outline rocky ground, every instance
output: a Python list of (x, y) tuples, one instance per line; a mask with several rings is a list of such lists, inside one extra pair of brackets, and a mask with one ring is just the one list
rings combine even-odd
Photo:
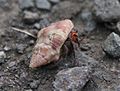
[[(120, 57), (120, 22), (119, 24), (120, 16), (120, 0), (0, 0), (0, 91), (120, 91), (120, 63), (119, 65)], [(25, 30), (31, 33), (36, 36), (39, 30), (47, 26), (51, 23), (60, 20), (67, 19), (65, 18), (72, 20), (75, 26), (75, 30), (77, 30), (80, 38), (84, 38), (80, 43), (80, 47), (76, 50), (73, 44), (74, 52), (71, 48), (71, 44), (70, 46), (68, 41), (63, 45), (67, 45), (69, 49), (67, 56), (62, 55), (62, 59), (57, 63), (52, 63), (42, 67), (34, 69), (29, 68), (29, 63), (32, 54), (32, 50), (36, 42), (36, 38), (27, 34), (16, 31), (14, 28)], [(65, 51), (62, 51), (64, 55)]]

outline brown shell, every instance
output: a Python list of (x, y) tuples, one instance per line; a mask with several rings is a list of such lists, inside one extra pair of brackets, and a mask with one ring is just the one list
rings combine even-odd
[(66, 19), (66, 20), (59, 21), (55, 23), (53, 23), (49, 26), (45, 28), (44, 28), (38, 33), (38, 37), (37, 42), (33, 50), (33, 54), (30, 62), (30, 67), (35, 68), (35, 67), (39, 67), (43, 65), (45, 65), (51, 62), (56, 61), (59, 59), (60, 55), (60, 49), (64, 43), (68, 36), (70, 32), (74, 26), (71, 20)]

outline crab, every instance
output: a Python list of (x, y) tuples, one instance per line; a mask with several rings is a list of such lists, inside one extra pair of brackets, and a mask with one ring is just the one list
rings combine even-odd
[[(33, 50), (33, 54), (31, 59), (29, 67), (30, 66), (32, 68), (40, 67), (44, 65), (46, 65), (53, 62), (58, 62), (58, 61), (60, 58), (61, 54), (61, 50), (65, 45), (65, 41), (70, 41), (71, 47), (72, 45), (74, 49), (74, 44), (77, 44), (79, 47), (79, 42), (78, 33), (79, 32), (75, 31), (72, 30), (74, 26), (71, 20), (66, 19), (66, 20), (59, 21), (55, 23), (53, 23), (49, 26), (45, 28), (44, 28), (38, 33), (38, 37), (37, 42)], [(67, 53), (69, 49), (66, 47), (65, 46), (65, 51), (63, 52)]]

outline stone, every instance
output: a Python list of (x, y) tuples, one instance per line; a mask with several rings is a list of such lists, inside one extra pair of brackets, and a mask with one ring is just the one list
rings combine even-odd
[(40, 24), (39, 23), (35, 23), (34, 26), (34, 28), (39, 30), (40, 28)]
[(34, 3), (33, 0), (17, 0), (19, 1), (19, 5), (21, 9), (26, 9), (33, 8), (34, 7)]
[(54, 91), (81, 91), (81, 90), (88, 81), (90, 79), (91, 75), (91, 69), (90, 68), (86, 66), (81, 66), (83, 67), (78, 67), (70, 68), (62, 70), (59, 72), (57, 74), (55, 78), (55, 81), (53, 83)]
[(4, 51), (0, 51), (0, 58), (6, 58), (6, 55)]
[(34, 91), (31, 89), (26, 89), (28, 90), (24, 90), (27, 91)]
[(28, 45), (22, 44), (16, 44), (16, 51), (21, 54), (23, 54), (25, 49), (27, 46)]
[(91, 12), (87, 9), (83, 9), (81, 13), (80, 12), (80, 16), (82, 20), (85, 27), (84, 28), (85, 32), (90, 32), (96, 28), (96, 23), (93, 17), (92, 12)]
[(82, 44), (80, 47), (81, 50), (84, 51), (88, 51), (91, 47), (91, 45), (89, 44)]
[(42, 18), (44, 19), (40, 20), (39, 25), (40, 23), (40, 27), (41, 29), (48, 26), (49, 24), (50, 26), (50, 23), (48, 19), (46, 18)]
[(117, 27), (117, 29), (115, 29), (116, 33), (120, 35), (120, 21), (116, 23), (118, 24), (116, 25)]
[(117, 86), (115, 91), (120, 91), (120, 85)]
[(9, 0), (0, 0), (0, 9), (10, 9), (10, 5)]
[(107, 38), (104, 42), (102, 46), (103, 50), (109, 55), (113, 57), (120, 57), (120, 39), (119, 35), (115, 34), (117, 33), (112, 32)]
[(81, 19), (85, 22), (87, 21), (91, 21), (93, 18), (92, 13), (87, 9), (83, 9), (81, 13), (80, 14)]
[(68, 1), (65, 1), (61, 2), (55, 5), (52, 9), (52, 16), (51, 16), (54, 20), (54, 18), (61, 19), (67, 19), (71, 18), (78, 13), (81, 9), (80, 5), (79, 4), (79, 3), (72, 2)]
[(12, 67), (16, 65), (16, 62), (14, 61), (9, 63), (9, 67)]
[(35, 22), (39, 20), (39, 14), (34, 12), (26, 11), (24, 11), (23, 14), (23, 21), (28, 24), (34, 23)]
[(93, 10), (95, 11), (93, 11), (95, 15), (97, 20), (101, 22), (104, 21), (105, 22), (115, 20), (119, 20), (120, 18), (120, 4), (118, 0), (94, 0)]
[(39, 9), (50, 10), (51, 9), (51, 5), (49, 1), (47, 0), (36, 0), (35, 3), (36, 3), (36, 7)]
[(4, 51), (0, 51), (0, 64), (4, 63), (6, 56), (5, 52)]
[(34, 40), (30, 40), (29, 43), (31, 45), (32, 45), (36, 42)]
[(30, 86), (32, 88), (37, 88), (40, 82), (39, 80), (36, 80), (32, 82), (31, 81)]
[(60, 0), (49, 0), (50, 2), (55, 4), (60, 2)]
[(74, 61), (77, 67), (78, 65), (78, 67), (85, 66), (91, 66), (89, 67), (94, 68), (91, 70), (95, 70), (93, 69), (97, 67), (98, 67), (98, 60), (97, 62), (94, 58), (90, 57), (81, 51), (79, 47), (75, 42), (73, 45), (75, 57), (74, 59), (76, 59)]
[(4, 52), (5, 50), (6, 52), (11, 50), (12, 49), (8, 46), (5, 46), (4, 48)]

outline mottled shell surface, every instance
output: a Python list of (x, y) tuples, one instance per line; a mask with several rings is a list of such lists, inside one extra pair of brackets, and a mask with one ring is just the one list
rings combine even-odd
[(37, 37), (37, 41), (35, 46), (33, 50), (32, 59), (31, 57), (30, 65), (28, 65), (32, 68), (39, 67), (43, 65), (45, 65), (51, 62), (56, 61), (59, 59), (60, 55), (60, 50), (61, 48), (68, 36), (74, 26), (71, 20), (66, 19), (66, 20), (59, 21), (55, 23), (53, 23), (49, 26), (40, 30)]

